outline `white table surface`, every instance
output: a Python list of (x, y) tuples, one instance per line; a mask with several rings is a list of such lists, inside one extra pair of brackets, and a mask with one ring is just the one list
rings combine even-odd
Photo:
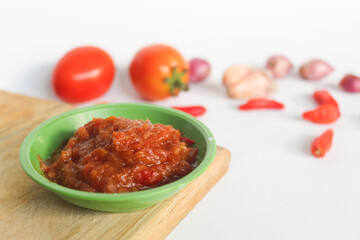
[[(207, 114), (200, 118), (214, 133), (218, 144), (227, 147), (232, 153), (231, 167), (227, 174), (175, 229), (169, 236), (168, 240), (183, 239), (284, 239), (340, 239), (353, 240), (360, 238), (360, 94), (348, 94), (340, 90), (337, 85), (343, 75), (348, 72), (360, 73), (360, 34), (359, 1), (355, 0), (307, 0), (295, 2), (285, 0), (221, 1), (53, 1), (1, 1), (0, 6), (0, 89), (48, 99), (57, 99), (51, 89), (50, 79), (53, 66), (65, 52), (76, 46), (92, 44), (104, 48), (112, 55), (118, 70), (111, 90), (103, 97), (95, 101), (136, 102), (141, 101), (128, 81), (127, 72), (128, 65), (136, 51), (143, 46), (160, 42), (172, 45), (179, 49), (187, 59), (198, 56), (208, 59), (212, 65), (212, 74), (206, 83), (191, 86), (191, 91), (174, 98), (155, 103), (162, 105), (186, 105), (201, 104), (208, 108)], [(278, 81), (279, 91), (272, 97), (285, 103), (287, 108), (283, 111), (240, 112), (236, 108), (242, 101), (227, 98), (221, 80), (224, 69), (233, 64), (245, 64), (262, 67), (267, 57), (275, 53), (283, 53), (291, 59), (297, 67), (304, 61), (314, 57), (322, 58), (333, 64), (337, 71), (323, 81), (311, 82), (298, 79), (295, 71), (292, 76)], [(302, 120), (301, 113), (316, 106), (311, 97), (313, 90), (327, 88), (340, 103), (342, 117), (337, 123), (328, 125), (318, 125)], [(330, 127), (335, 131), (333, 147), (324, 160), (319, 160), (311, 156), (309, 146), (312, 140)]]

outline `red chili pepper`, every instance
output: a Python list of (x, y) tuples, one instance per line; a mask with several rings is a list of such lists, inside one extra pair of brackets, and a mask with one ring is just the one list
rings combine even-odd
[(340, 112), (337, 106), (336, 106), (332, 104), (324, 104), (322, 105), (321, 105), (317, 108), (313, 110), (303, 113), (303, 118), (312, 122), (317, 123), (323, 124), (326, 123), (331, 123), (336, 121), (340, 116)]
[(192, 139), (182, 136), (180, 136), (180, 141), (185, 142), (187, 146), (190, 146), (196, 143), (196, 141)]
[(260, 99), (252, 99), (250, 100), (246, 103), (238, 107), (241, 110), (245, 110), (262, 109), (283, 109), (284, 107), (284, 105), (282, 103), (274, 101), (275, 100), (270, 100), (262, 98), (258, 98)]
[(195, 117), (202, 115), (206, 112), (206, 108), (202, 106), (190, 106), (188, 107), (171, 107), (173, 108), (187, 113)]
[(329, 129), (320, 136), (314, 139), (314, 140), (311, 145), (311, 151), (314, 156), (320, 158), (325, 156), (325, 155), (330, 149), (332, 145), (333, 135), (334, 134), (332, 129)]
[(321, 104), (319, 105), (326, 104), (332, 104), (338, 107), (338, 104), (336, 100), (332, 97), (328, 91), (324, 90), (319, 90), (314, 92), (313, 96), (317, 103)]

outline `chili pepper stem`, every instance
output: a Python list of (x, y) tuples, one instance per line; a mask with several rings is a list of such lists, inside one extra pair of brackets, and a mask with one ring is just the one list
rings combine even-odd
[(316, 149), (318, 150), (315, 150), (315, 155), (321, 156), (322, 155), (322, 151), (320, 149)]
[(326, 154), (331, 148), (332, 145), (333, 135), (334, 134), (332, 129), (329, 129), (326, 131), (318, 137), (314, 139), (311, 145), (311, 151), (314, 156), (318, 158), (323, 158)]

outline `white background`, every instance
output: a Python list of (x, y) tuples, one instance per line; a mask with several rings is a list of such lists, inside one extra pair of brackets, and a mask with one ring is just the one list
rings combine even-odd
[[(200, 104), (207, 107), (208, 113), (200, 118), (214, 133), (218, 144), (226, 147), (232, 151), (232, 163), (228, 173), (176, 228), (169, 236), (168, 240), (183, 239), (315, 239), (360, 239), (360, 94), (349, 94), (341, 91), (337, 85), (343, 75), (349, 72), (360, 74), (360, 35), (359, 0), (312, 0), (292, 1), (286, 0), (214, 1), (49, 1), (0, 1), (0, 89), (48, 99), (57, 99), (51, 89), (50, 79), (53, 66), (65, 52), (76, 46), (85, 45), (95, 45), (103, 48), (111, 54), (116, 64), (118, 71), (111, 90), (98, 101), (130, 102), (140, 100), (130, 84), (127, 75), (127, 69), (132, 57), (141, 47), (154, 43), (166, 43), (179, 49), (187, 59), (198, 56), (208, 59), (212, 65), (212, 72), (208, 82), (192, 86), (190, 92), (182, 94), (178, 97), (155, 103), (163, 105), (185, 105)], [(268, 56), (275, 53), (283, 53), (291, 59), (296, 67), (306, 60), (316, 57), (325, 59), (335, 67), (336, 71), (325, 80), (316, 82), (300, 80), (295, 72), (289, 77), (278, 81), (279, 91), (272, 97), (285, 103), (287, 108), (283, 111), (241, 112), (235, 108), (243, 101), (227, 98), (221, 83), (223, 71), (232, 64), (246, 64), (254, 66), (263, 66)], [(316, 106), (311, 97), (313, 90), (326, 88), (338, 99), (342, 112), (342, 118), (333, 125), (316, 125), (301, 119), (301, 113)], [(335, 132), (333, 147), (325, 159), (320, 160), (312, 157), (309, 148), (311, 141), (331, 126)]]

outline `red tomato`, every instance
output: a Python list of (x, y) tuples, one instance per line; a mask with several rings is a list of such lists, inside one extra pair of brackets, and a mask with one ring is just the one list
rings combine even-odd
[(57, 64), (53, 74), (53, 87), (56, 93), (62, 100), (73, 103), (78, 103), (91, 100), (101, 96), (110, 88), (115, 74), (115, 67), (112, 58), (103, 50), (99, 48), (90, 46), (86, 46), (73, 49), (63, 56)]
[(188, 71), (189, 67), (188, 64), (179, 52), (175, 49), (169, 46), (160, 44), (151, 45), (140, 50), (135, 56), (130, 66), (129, 71), (130, 77), (135, 88), (142, 97), (147, 100), (159, 100), (178, 95), (181, 90), (188, 90), (188, 86), (189, 76)]

